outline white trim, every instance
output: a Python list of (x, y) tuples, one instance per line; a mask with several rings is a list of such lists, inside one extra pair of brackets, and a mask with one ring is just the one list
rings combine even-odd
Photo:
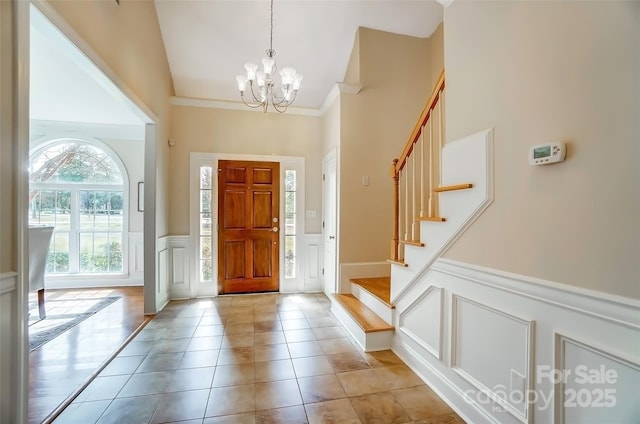
[[(554, 370), (571, 370), (566, 364), (565, 352), (567, 344), (572, 344), (590, 352), (638, 371), (640, 371), (640, 363), (637, 362), (623, 356), (618, 355), (611, 352), (602, 347), (595, 346), (594, 344), (590, 344), (559, 333), (554, 333), (554, 348), (555, 352), (554, 359)], [(559, 424), (565, 424), (565, 388), (566, 382), (563, 378), (559, 383), (557, 388), (554, 392), (554, 420)]]
[(12, 292), (16, 289), (17, 285), (17, 272), (7, 272), (0, 274), (0, 295), (3, 295)]
[(430, 269), (500, 290), (536, 300), (608, 321), (630, 327), (634, 329), (640, 329), (640, 301), (635, 299), (627, 298), (540, 279), (482, 267), (449, 259), (440, 258)]
[[(363, 89), (361, 85), (348, 84), (339, 82), (332, 87), (319, 108), (311, 108), (290, 106), (286, 111), (287, 114), (294, 115), (320, 117), (324, 116), (336, 99), (342, 94), (357, 94)], [(170, 104), (175, 106), (198, 107), (203, 108), (257, 112), (265, 113), (261, 108), (250, 108), (241, 102), (194, 98), (178, 96), (174, 96), (170, 98)], [(279, 113), (270, 107), (266, 113)]]
[[(398, 330), (407, 336), (437, 359), (441, 359), (442, 355), (443, 337), (443, 330), (444, 298), (442, 288), (431, 285), (419, 296), (403, 311), (398, 315)], [(436, 293), (439, 298), (439, 302), (440, 310), (438, 314), (438, 321), (437, 325), (438, 331), (438, 346), (432, 346), (411, 331), (405, 328), (403, 324), (405, 316), (418, 306), (421, 302), (434, 292)]]
[[(432, 265), (472, 224), (493, 202), (493, 129), (487, 129), (447, 144), (442, 150), (442, 167), (445, 171), (443, 185), (460, 183), (461, 181), (448, 182), (447, 178), (457, 178), (455, 162), (462, 150), (473, 152), (472, 148), (480, 149), (483, 156), (476, 158), (481, 161), (477, 166), (478, 175), (473, 176), (479, 180), (473, 188), (474, 192), (465, 205), (474, 210), (460, 211), (457, 220), (452, 219), (442, 223), (421, 222), (421, 234), (430, 234), (424, 227), (431, 225), (440, 225), (444, 230), (440, 231), (438, 240), (429, 241), (427, 248), (428, 254), (425, 259), (416, 265), (409, 260), (409, 269), (403, 268), (398, 270), (397, 275), (405, 275), (401, 284), (393, 277), (395, 286), (392, 284), (391, 301), (397, 303), (428, 273)], [(441, 212), (444, 208), (446, 198), (441, 197), (439, 201)], [(439, 193), (442, 196), (454, 196), (456, 191)], [(407, 253), (414, 249), (421, 249), (414, 246), (408, 246)], [(478, 147), (482, 143), (484, 148)]]
[(533, 353), (533, 345), (535, 326), (535, 321), (526, 320), (497, 309), (488, 306), (474, 301), (465, 297), (453, 294), (452, 299), (451, 316), (450, 359), (451, 369), (487, 396), (506, 410), (523, 423), (532, 423), (532, 418), (531, 409), (532, 405), (529, 401), (524, 403), (524, 413), (519, 412), (515, 407), (469, 373), (458, 365), (457, 350), (458, 347), (456, 342), (458, 337), (459, 323), (457, 318), (458, 304), (464, 302), (522, 325), (526, 328), (527, 333), (525, 350), (526, 354), (526, 369), (527, 389), (531, 391), (532, 385)]
[[(304, 270), (303, 266), (305, 259), (304, 243), (305, 213), (305, 161), (304, 157), (216, 153), (191, 152), (190, 157), (189, 179), (190, 201), (189, 205), (190, 249), (190, 265), (191, 297), (205, 296), (217, 296), (218, 292), (217, 281), (214, 282), (212, 288), (214, 292), (203, 293), (200, 289), (197, 264), (198, 252), (198, 229), (199, 223), (197, 219), (199, 208), (199, 175), (197, 171), (202, 166), (211, 166), (214, 172), (212, 178), (212, 257), (218, 258), (217, 231), (213, 230), (217, 228), (218, 192), (217, 172), (219, 160), (259, 161), (280, 162), (280, 216), (284, 218), (284, 198), (285, 188), (284, 179), (285, 171), (289, 169), (296, 171), (296, 210), (298, 211), (296, 221), (296, 279), (286, 279), (284, 273), (284, 231), (279, 231), (280, 252), (279, 265), (280, 269), (279, 278), (279, 292), (304, 292)], [(213, 277), (217, 280), (217, 260), (213, 260)], [(281, 228), (284, 223), (281, 219)]]
[[(423, 357), (406, 344), (400, 342), (395, 338), (392, 347), (393, 352), (417, 375), (467, 423), (486, 423), (499, 424), (495, 419), (488, 414), (481, 408), (474, 407), (474, 400), (459, 387), (454, 384), (447, 376), (441, 372)], [(455, 403), (451, 399), (464, 399), (464, 403)], [(441, 385), (434, 385), (435, 381), (443, 384)]]
[[(264, 113), (261, 108), (250, 108), (240, 102), (235, 102), (216, 100), (191, 98), (178, 96), (174, 96), (170, 98), (170, 104), (176, 106), (198, 107), (203, 108), (217, 109), (234, 110), (250, 112), (257, 112)], [(296, 107), (292, 106), (287, 109), (286, 113), (292, 115), (313, 116), (318, 117), (322, 116), (320, 109), (315, 109)], [(267, 113), (280, 113), (271, 108), (269, 108)]]

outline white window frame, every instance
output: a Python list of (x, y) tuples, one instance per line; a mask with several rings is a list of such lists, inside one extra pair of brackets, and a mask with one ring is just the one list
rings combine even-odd
[[(290, 292), (302, 292), (304, 288), (304, 270), (302, 265), (304, 261), (305, 195), (305, 157), (213, 153), (191, 152), (190, 157), (190, 172), (189, 185), (190, 195), (189, 212), (190, 232), (189, 236), (190, 250), (190, 297), (213, 296), (218, 296), (218, 284), (217, 280), (218, 270), (218, 191), (217, 172), (219, 160), (257, 161), (278, 162), (280, 166), (280, 216), (284, 219), (285, 205), (285, 170), (296, 170), (296, 233), (295, 244), (296, 248), (295, 278), (285, 278), (284, 267), (284, 231), (282, 231), (283, 219), (281, 219), (281, 231), (279, 231), (279, 243), (280, 247), (279, 256), (279, 291), (283, 293)], [(198, 267), (199, 251), (200, 168), (204, 166), (211, 166), (213, 170), (212, 181), (212, 268), (213, 281), (209, 283), (200, 281), (200, 275)]]
[[(90, 137), (57, 137), (36, 145), (30, 152), (29, 159), (54, 145), (69, 142), (78, 142), (94, 146), (105, 152), (115, 163), (122, 175), (122, 186), (118, 185), (87, 183), (39, 182), (31, 183), (29, 175), (29, 190), (48, 190), (71, 191), (71, 213), (72, 219), (69, 232), (70, 243), (69, 250), (69, 263), (70, 271), (72, 262), (77, 266), (78, 271), (71, 271), (67, 273), (54, 273), (46, 275), (47, 281), (52, 283), (77, 282), (87, 282), (87, 287), (92, 286), (91, 282), (96, 280), (117, 279), (128, 277), (129, 273), (129, 218), (130, 212), (129, 203), (129, 177), (126, 167), (118, 155), (106, 144)], [(123, 191), (123, 203), (122, 255), (122, 272), (114, 272), (102, 273), (94, 272), (84, 273), (79, 271), (79, 239), (74, 244), (70, 239), (79, 233), (79, 191)]]

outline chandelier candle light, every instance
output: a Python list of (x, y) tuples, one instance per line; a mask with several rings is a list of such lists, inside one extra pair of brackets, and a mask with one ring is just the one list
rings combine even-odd
[[(266, 114), (270, 102), (276, 111), (282, 113), (294, 102), (303, 77), (292, 67), (284, 67), (279, 72), (281, 80), (280, 90), (282, 94), (278, 94), (278, 90), (272, 76), (277, 72), (277, 66), (274, 57), (276, 53), (273, 47), (273, 0), (271, 0), (270, 44), (269, 48), (266, 52), (267, 56), (261, 59), (262, 69), (259, 69), (259, 65), (254, 63), (248, 63), (244, 64), (247, 74), (240, 74), (236, 78), (240, 92), (241, 98), (244, 104), (252, 108), (262, 108)], [(253, 100), (247, 101), (243, 95), (248, 81)], [(257, 87), (254, 87), (254, 82)]]

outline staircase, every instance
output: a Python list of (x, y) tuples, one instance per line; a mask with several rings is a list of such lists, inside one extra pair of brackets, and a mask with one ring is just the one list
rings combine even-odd
[(385, 350), (390, 348), (394, 330), (393, 323), (393, 306), (390, 302), (390, 277), (351, 279), (351, 294), (334, 294), (332, 301), (332, 311), (362, 348), (365, 351)]
[[(401, 314), (396, 313), (394, 305), (415, 287), (429, 270), (431, 265), (471, 224), (492, 202), (492, 131), (488, 130), (444, 145), (442, 109), (440, 100), (444, 97), (444, 72), (399, 159), (394, 159), (391, 173), (395, 183), (394, 198), (394, 235), (391, 245), (390, 276), (350, 279), (350, 294), (336, 294), (332, 299), (332, 311), (362, 348), (365, 351), (391, 349), (395, 328), (401, 321)], [(431, 116), (438, 114), (438, 122)], [(434, 144), (434, 131), (438, 135)]]

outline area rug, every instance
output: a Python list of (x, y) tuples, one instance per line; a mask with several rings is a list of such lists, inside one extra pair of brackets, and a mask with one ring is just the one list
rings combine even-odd
[(92, 299), (86, 298), (47, 299), (45, 303), (47, 311), (47, 316), (41, 320), (39, 319), (37, 302), (29, 302), (29, 339), (30, 351), (34, 350), (65, 332), (121, 298), (120, 296), (110, 296)]

